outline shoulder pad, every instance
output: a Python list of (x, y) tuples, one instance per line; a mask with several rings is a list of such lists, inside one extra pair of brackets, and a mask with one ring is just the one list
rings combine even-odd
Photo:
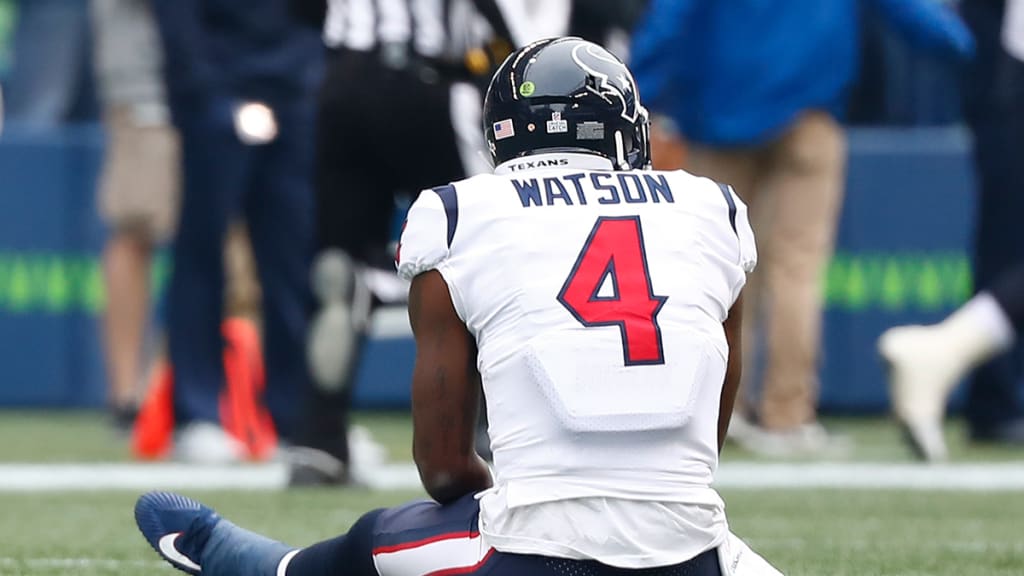
[(422, 191), (410, 209), (403, 230), (395, 258), (399, 275), (403, 278), (409, 280), (422, 273), (435, 268), (448, 257), (458, 218), (458, 209), (455, 188), (450, 185)]

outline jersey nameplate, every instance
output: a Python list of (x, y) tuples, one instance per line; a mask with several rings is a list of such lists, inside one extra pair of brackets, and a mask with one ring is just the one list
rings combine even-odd
[(656, 175), (631, 173), (594, 172), (571, 174), (561, 176), (510, 180), (524, 208), (536, 206), (584, 206), (594, 202), (605, 205), (616, 204), (674, 203), (674, 195), (666, 177), (660, 174)]

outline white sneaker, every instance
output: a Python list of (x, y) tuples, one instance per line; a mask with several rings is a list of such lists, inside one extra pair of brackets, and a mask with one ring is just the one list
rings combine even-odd
[(371, 476), (374, 470), (380, 469), (386, 462), (388, 458), (387, 449), (375, 440), (371, 432), (366, 427), (359, 425), (351, 425), (348, 434), (350, 462), (353, 475), (361, 479)]
[(727, 440), (741, 444), (746, 439), (756, 432), (757, 426), (753, 423), (743, 414), (738, 411), (734, 411), (731, 417), (729, 426), (726, 436)]
[(907, 326), (889, 329), (878, 340), (878, 351), (888, 367), (888, 377), (892, 407), (895, 417), (904, 429), (907, 438), (917, 455), (927, 461), (941, 461), (949, 458), (943, 432), (942, 423), (948, 396), (962, 375), (959, 363), (949, 354), (943, 354), (935, 328), (922, 326)]
[(757, 455), (774, 458), (811, 457), (843, 457), (848, 455), (852, 448), (852, 444), (848, 438), (831, 434), (817, 421), (782, 430), (772, 430), (748, 423), (749, 428), (733, 438), (739, 446)]
[(174, 458), (183, 462), (197, 464), (232, 464), (244, 460), (245, 450), (243, 444), (231, 436), (219, 426), (213, 423), (196, 421), (189, 424), (177, 433), (175, 440), (174, 453)]
[[(341, 250), (330, 250), (318, 255), (314, 264), (312, 276), (312, 286), (320, 304), (317, 312), (311, 321), (307, 357), (314, 383), (318, 388), (328, 392), (336, 392), (349, 383), (350, 373), (358, 346), (359, 335), (365, 325), (365, 312), (369, 310), (369, 295), (359, 278), (353, 261)], [(354, 305), (357, 299), (365, 302), (365, 311), (356, 311)]]

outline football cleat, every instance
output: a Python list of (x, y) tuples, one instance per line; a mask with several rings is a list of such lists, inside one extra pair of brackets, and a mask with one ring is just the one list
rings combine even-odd
[(878, 340), (878, 350), (887, 368), (891, 400), (893, 412), (903, 431), (905, 438), (916, 455), (923, 460), (933, 462), (947, 460), (948, 454), (942, 424), (947, 399), (961, 374), (961, 367), (948, 355), (937, 351), (943, 350), (937, 343), (937, 331), (932, 327), (909, 326), (889, 329)]
[(286, 545), (241, 528), (222, 518), (212, 509), (188, 498), (176, 494), (161, 492), (151, 492), (140, 497), (135, 506), (135, 516), (138, 527), (152, 547), (175, 568), (194, 576), (201, 574), (208, 576), (255, 576), (283, 574), (283, 568), (298, 551)]
[(135, 506), (135, 518), (137, 526), (150, 545), (173, 567), (192, 575), (199, 575), (202, 570), (202, 550), (208, 540), (214, 526), (220, 521), (220, 517), (211, 509), (191, 499), (175, 494), (163, 492), (150, 492), (140, 497)]

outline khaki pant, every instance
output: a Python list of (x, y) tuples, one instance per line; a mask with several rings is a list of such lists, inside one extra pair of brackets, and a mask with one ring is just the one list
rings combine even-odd
[(738, 409), (756, 413), (764, 427), (771, 429), (790, 428), (815, 420), (818, 391), (817, 372), (821, 333), (823, 274), (832, 253), (837, 219), (843, 193), (846, 152), (844, 135), (839, 125), (826, 113), (812, 112), (799, 117), (787, 131), (777, 139), (761, 147), (742, 149), (715, 149), (694, 145), (689, 152), (689, 171), (732, 185), (737, 193), (748, 205), (759, 253), (759, 263), (745, 290), (744, 389), (739, 398), (750, 398), (750, 379), (754, 374), (752, 359), (758, 357), (759, 348), (764, 350), (765, 363), (760, 398), (753, 406), (740, 400)]
[[(115, 105), (105, 110), (108, 144), (99, 191), (99, 206), (101, 217), (115, 232), (137, 234), (151, 244), (159, 244), (171, 239), (177, 222), (180, 190), (180, 153), (177, 133), (171, 125), (140, 117), (137, 109), (127, 105)], [(225, 263), (227, 280), (225, 312), (227, 316), (243, 316), (255, 321), (259, 319), (260, 290), (248, 234), (244, 223), (238, 222), (231, 225), (225, 244)]]
[(99, 192), (99, 207), (102, 218), (114, 231), (138, 234), (147, 241), (154, 244), (162, 243), (170, 238), (176, 225), (178, 209), (180, 173), (178, 136), (169, 124), (142, 119), (137, 109), (127, 105), (115, 105), (105, 111), (108, 142)]

